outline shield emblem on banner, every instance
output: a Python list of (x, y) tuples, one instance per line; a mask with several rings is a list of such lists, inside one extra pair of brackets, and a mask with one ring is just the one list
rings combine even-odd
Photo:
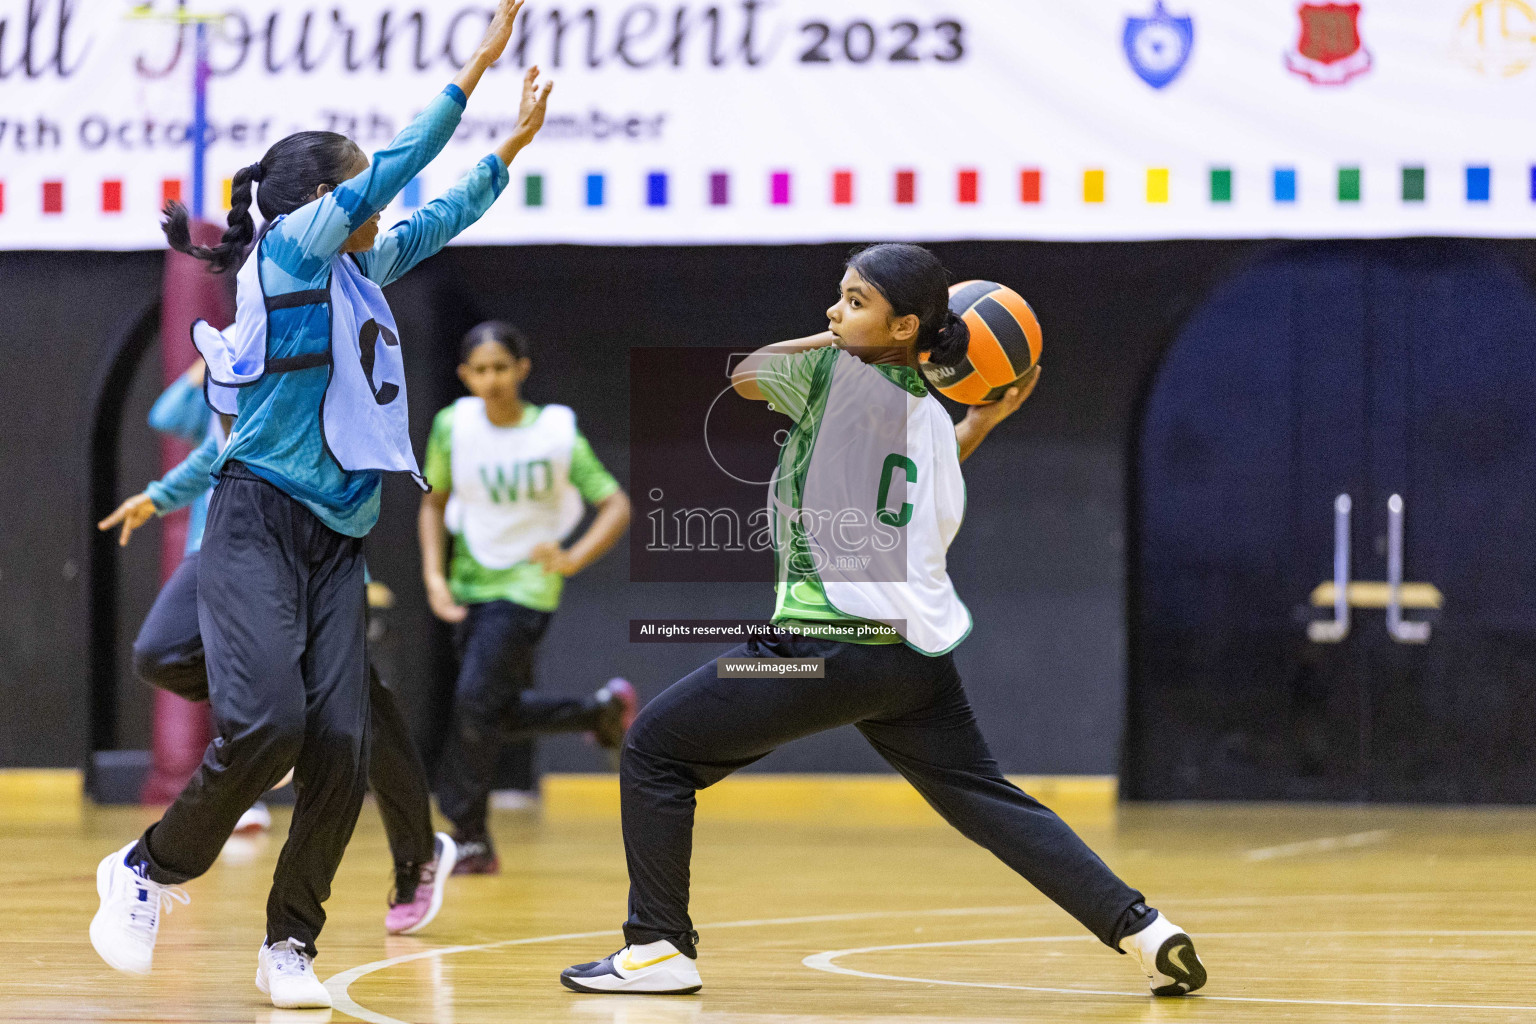
[(1150, 15), (1143, 17), (1127, 17), (1124, 29), (1123, 47), (1131, 67), (1140, 78), (1154, 88), (1161, 89), (1174, 80), (1183, 69), (1191, 54), (1193, 42), (1193, 19), (1187, 16), (1173, 16), (1166, 11), (1161, 0), (1157, 0)]
[(1363, 44), (1359, 28), (1359, 17), (1362, 9), (1360, 3), (1330, 4), (1303, 4), (1299, 7), (1300, 33), (1295, 49), (1284, 55), (1287, 69), (1304, 77), (1316, 85), (1340, 85), (1369, 70), (1372, 65), (1371, 55)]

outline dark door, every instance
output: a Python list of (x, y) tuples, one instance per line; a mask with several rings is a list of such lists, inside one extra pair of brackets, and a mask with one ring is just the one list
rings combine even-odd
[[(1151, 385), (1137, 447), (1131, 593), (1131, 672), (1123, 789), (1134, 798), (1249, 798), (1536, 802), (1536, 297), (1515, 272), (1477, 242), (1415, 241), (1298, 244), (1251, 267), (1216, 289), (1176, 338)], [(1312, 589), (1333, 576), (1333, 502), (1339, 493), (1352, 496), (1352, 578), (1385, 581), (1389, 496), (1400, 493), (1405, 505), (1404, 580), (1430, 582), (1445, 596), (1426, 644), (1394, 643), (1381, 610), (1354, 609), (1351, 633), (1339, 644), (1312, 643), (1305, 620), (1329, 614), (1307, 604)]]

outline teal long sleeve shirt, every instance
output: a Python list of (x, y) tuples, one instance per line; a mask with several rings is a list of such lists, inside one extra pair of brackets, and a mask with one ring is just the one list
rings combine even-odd
[(203, 441), (180, 463), (158, 480), (150, 483), (145, 489), (159, 515), (163, 515), (189, 505), (193, 507), (188, 525), (185, 554), (200, 550), (207, 514), (207, 493), (211, 486), (210, 472), (219, 454), (217, 438), (213, 430), (208, 430)]
[(211, 412), (204, 397), (202, 388), (182, 375), (169, 385), (156, 400), (147, 416), (151, 429), (174, 436), (192, 445), (198, 445), (206, 433)]
[(212, 413), (205, 401), (202, 389), (182, 375), (167, 387), (151, 408), (147, 422), (153, 429), (176, 437), (196, 446), (185, 460), (146, 488), (158, 514), (163, 515), (189, 505), (191, 509), (184, 553), (200, 550), (207, 514), (207, 492), (211, 485), (209, 472), (218, 454), (217, 441), (211, 426)]
[[(237, 415), (228, 447), (211, 468), (215, 477), (227, 461), (238, 461), (303, 504), (332, 530), (359, 538), (371, 530), (379, 514), (381, 475), (378, 471), (343, 471), (326, 449), (319, 414), (331, 371), (326, 365), (265, 377), (240, 392)], [(385, 149), (375, 154), (369, 168), (311, 203), (272, 222), (249, 258), (258, 259), (262, 289), (268, 297), (325, 287), (347, 238), (383, 207), (439, 153), (458, 125), (465, 103), (464, 93), (451, 84)], [(362, 272), (381, 287), (393, 282), (482, 216), (506, 186), (509, 174), (498, 156), (491, 154), (482, 159), (453, 188), (383, 234), (371, 250), (353, 255)], [(299, 306), (268, 313), (267, 359), (329, 352), (331, 344), (327, 306)]]

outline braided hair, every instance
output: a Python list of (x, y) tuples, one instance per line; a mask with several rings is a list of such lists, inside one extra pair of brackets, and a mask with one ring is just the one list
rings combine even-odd
[(256, 237), (256, 226), (251, 213), (253, 186), (259, 184), (254, 200), (265, 221), (294, 211), (314, 200), (320, 185), (336, 186), (346, 179), (363, 155), (358, 146), (345, 136), (334, 132), (309, 131), (290, 134), (272, 145), (260, 160), (237, 171), (231, 182), (231, 207), (221, 242), (211, 247), (191, 243), (189, 213), (182, 203), (172, 200), (165, 205), (162, 227), (171, 248), (209, 262), (214, 272), (223, 273), (239, 266)]
[(855, 252), (845, 266), (853, 270), (887, 299), (895, 316), (917, 315), (920, 323), (915, 350), (928, 353), (931, 365), (943, 367), (958, 365), (968, 352), (969, 329), (963, 320), (951, 311), (948, 304), (948, 273), (935, 255), (921, 246), (902, 243), (888, 243), (870, 246)]

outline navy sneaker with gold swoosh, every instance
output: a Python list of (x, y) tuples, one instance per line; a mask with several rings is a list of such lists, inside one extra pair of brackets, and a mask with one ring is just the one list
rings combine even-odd
[(1196, 952), (1191, 937), (1159, 913), (1153, 911), (1157, 916), (1143, 928), (1123, 938), (1119, 944), (1122, 950), (1135, 956), (1149, 980), (1151, 993), (1157, 996), (1185, 996), (1206, 985), (1207, 972)]
[(650, 943), (627, 946), (604, 959), (567, 968), (561, 975), (561, 984), (575, 991), (589, 993), (680, 995), (692, 994), (700, 990), (702, 982), (694, 960), (679, 950), (667, 939)]

